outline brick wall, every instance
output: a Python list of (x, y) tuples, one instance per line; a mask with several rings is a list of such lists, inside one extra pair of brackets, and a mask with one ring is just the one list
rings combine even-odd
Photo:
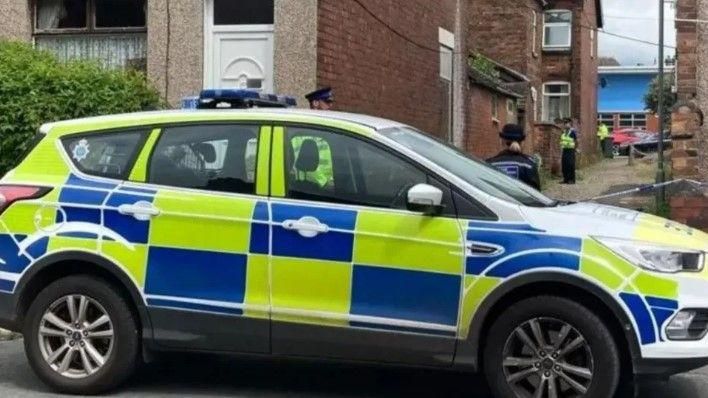
[(408, 0), (403, 7), (401, 0), (361, 0), (371, 11), (397, 31), (416, 42), (434, 50), (423, 49), (406, 41), (378, 22), (354, 1), (320, 0), (318, 10), (317, 81), (319, 86), (331, 86), (335, 89), (336, 108), (351, 111), (376, 115), (404, 122), (442, 137), (445, 127), (443, 97), (447, 94), (439, 76), (438, 27), (454, 32), (457, 0), (443, 0), (432, 2), (428, 0)]
[[(708, 115), (708, 27), (686, 22), (677, 22), (677, 90), (678, 102), (672, 113), (672, 133), (673, 149), (671, 153), (671, 171), (674, 178), (686, 178), (704, 181), (708, 180), (708, 125), (701, 126), (700, 114)], [(697, 228), (708, 230), (708, 190), (685, 190), (673, 196), (669, 201), (672, 219)], [(708, 0), (678, 0), (677, 5), (677, 19), (708, 19)]]
[[(464, 144), (464, 149), (468, 152), (483, 159), (491, 157), (495, 155), (503, 149), (503, 145), (499, 135), (501, 128), (506, 124), (512, 122), (507, 114), (506, 102), (507, 97), (497, 93), (497, 113), (498, 117), (494, 120), (492, 117), (493, 92), (484, 87), (476, 85), (471, 85), (469, 89), (468, 98), (468, 107), (471, 111), (467, 113), (467, 126)], [(525, 142), (525, 146), (530, 144), (531, 140)]]
[(561, 167), (560, 163), (561, 159), (561, 150), (559, 142), (562, 131), (556, 125), (540, 123), (534, 126), (534, 133), (532, 137), (533, 145), (537, 153), (543, 158), (543, 163), (542, 167), (555, 175), (560, 175), (561, 171)]
[[(689, 22), (676, 22), (677, 40), (677, 72), (677, 79), (678, 101), (687, 101), (692, 99), (696, 96), (697, 90), (696, 71), (697, 73), (697, 49), (698, 45), (697, 24)], [(698, 15), (697, 0), (678, 0), (676, 6), (676, 19), (697, 19)]]
[(571, 83), (571, 116), (576, 119), (579, 132), (579, 148), (581, 152), (580, 161), (582, 165), (595, 161), (599, 158), (599, 146), (596, 135), (597, 127), (597, 88), (598, 78), (597, 35), (591, 40), (591, 29), (597, 26), (596, 8), (594, 0), (557, 0), (551, 5), (555, 9), (566, 9), (573, 11), (572, 45), (570, 52), (544, 52), (542, 78), (543, 82), (556, 81), (566, 81)]
[[(468, 44), (471, 51), (478, 52), (502, 64), (527, 76), (530, 81), (526, 99), (525, 120), (525, 127), (527, 134), (532, 135), (534, 131), (533, 127), (537, 120), (534, 111), (534, 102), (531, 95), (531, 86), (541, 93), (541, 52), (543, 21), (543, 15), (540, 3), (536, 0), (477, 0), (470, 3), (468, 15)], [(531, 152), (535, 151), (530, 139), (525, 149)], [(539, 101), (535, 106), (539, 113), (541, 105)], [(536, 16), (536, 29), (534, 29), (534, 12)]]

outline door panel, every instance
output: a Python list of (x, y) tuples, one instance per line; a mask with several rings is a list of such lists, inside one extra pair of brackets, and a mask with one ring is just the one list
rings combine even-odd
[(150, 224), (147, 268), (144, 292), (154, 329), (154, 337), (159, 344), (175, 348), (264, 353), (270, 352), (269, 296), (269, 225), (270, 215), (267, 199), (255, 195), (257, 180), (267, 177), (268, 173), (257, 176), (257, 151), (271, 151), (267, 145), (260, 145), (261, 138), (268, 143), (271, 129), (254, 126), (222, 125), (167, 127), (157, 142), (148, 168), (147, 181), (158, 191), (152, 204), (155, 211)]
[[(430, 217), (400, 209), (347, 204), (347, 202), (370, 201), (377, 203), (394, 203), (393, 197), (408, 183), (427, 182), (427, 175), (373, 145), (339, 133), (275, 128), (273, 173), (284, 173), (283, 187), (271, 186), (271, 192), (314, 199), (272, 198), (273, 223), (272, 292), (272, 330), (273, 352), (279, 354), (320, 356), (350, 359), (437, 365), (451, 363), (456, 339), (464, 262), (462, 235), (456, 218)], [(361, 168), (366, 161), (376, 162), (375, 167)]]

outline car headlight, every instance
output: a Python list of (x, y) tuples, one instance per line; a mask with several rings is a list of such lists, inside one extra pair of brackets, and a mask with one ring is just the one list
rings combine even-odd
[(705, 252), (701, 251), (655, 244), (641, 241), (619, 239), (613, 238), (595, 238), (601, 243), (631, 263), (648, 270), (667, 273), (675, 273), (684, 271), (695, 272), (700, 271), (704, 268)]

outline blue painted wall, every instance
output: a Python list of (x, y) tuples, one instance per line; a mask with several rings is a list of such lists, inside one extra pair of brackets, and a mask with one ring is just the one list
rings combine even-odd
[(602, 85), (598, 88), (599, 96), (598, 113), (643, 112), (645, 109), (643, 98), (648, 89), (650, 82), (658, 74), (654, 73), (640, 73), (622, 74), (600, 73), (599, 78), (601, 83), (605, 79), (606, 85), (603, 89)]

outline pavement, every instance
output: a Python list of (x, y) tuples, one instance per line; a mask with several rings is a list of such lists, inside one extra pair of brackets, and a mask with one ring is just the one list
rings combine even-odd
[[(296, 363), (289, 361), (247, 361), (224, 357), (185, 355), (172, 355), (141, 369), (120, 390), (105, 396), (150, 398), (171, 397), (195, 397), (199, 398), (242, 397), (276, 398), (289, 397), (342, 397), (358, 398), (411, 397), (490, 398), (486, 385), (480, 377), (474, 375), (425, 370), (382, 368), (328, 364)], [(40, 382), (31, 370), (23, 353), (22, 340), (0, 342), (0, 398), (31, 398), (64, 397), (52, 393)], [(640, 398), (663, 398), (670, 397), (693, 398), (705, 397), (708, 390), (708, 367), (700, 370), (671, 378), (668, 382), (655, 382), (642, 387)]]
[[(566, 185), (560, 184), (560, 180), (555, 179), (548, 182), (543, 192), (553, 198), (571, 201), (581, 201), (602, 195), (621, 191), (648, 184), (654, 183), (656, 168), (656, 154), (643, 159), (636, 159), (633, 165), (629, 165), (627, 156), (604, 160), (577, 171), (576, 185)], [(600, 201), (601, 203), (623, 207), (637, 209), (653, 206), (653, 197), (649, 195), (629, 195)]]

